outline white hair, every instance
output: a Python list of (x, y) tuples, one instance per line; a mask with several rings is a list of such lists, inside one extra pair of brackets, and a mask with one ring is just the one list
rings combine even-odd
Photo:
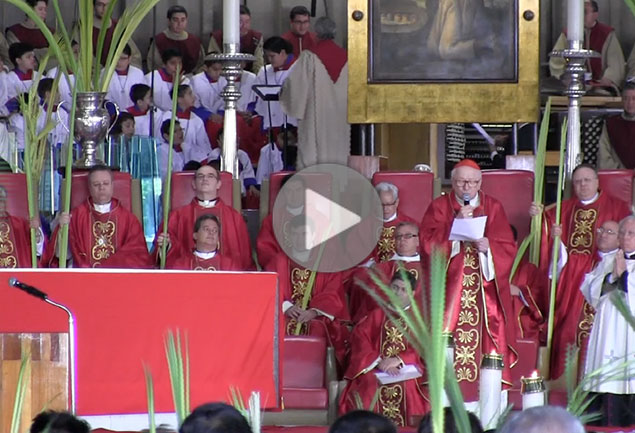
[(628, 222), (630, 222), (635, 221), (635, 215), (632, 214), (627, 216), (620, 221), (618, 225), (618, 230), (621, 231), (624, 225)]
[(398, 193), (399, 195), (399, 191), (398, 187), (391, 183), (387, 182), (381, 182), (375, 186), (375, 190), (376, 190), (378, 194), (382, 192), (391, 192), (393, 196), (393, 200), (397, 200), (399, 198)]
[[(461, 167), (456, 167), (452, 169), (450, 175), (451, 173), (451, 179), (454, 179), (456, 172), (457, 169)], [(482, 179), (482, 172), (479, 170), (473, 169), (479, 172), (479, 174), (481, 177)], [(473, 167), (468, 167), (471, 168)]]
[(585, 430), (580, 420), (568, 412), (564, 408), (553, 406), (542, 406), (528, 409), (510, 417), (505, 423), (499, 433), (585, 433)]

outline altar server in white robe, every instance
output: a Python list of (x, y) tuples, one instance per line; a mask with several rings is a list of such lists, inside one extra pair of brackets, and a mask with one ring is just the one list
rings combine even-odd
[(584, 370), (585, 376), (602, 366), (617, 366), (629, 360), (631, 364), (619, 369), (621, 377), (608, 380), (602, 374), (588, 384), (587, 390), (598, 394), (598, 408), (602, 411), (604, 425), (627, 426), (635, 422), (634, 406), (635, 384), (635, 331), (617, 309), (610, 298), (617, 295), (625, 300), (631, 311), (635, 311), (635, 216), (630, 215), (619, 223), (619, 248), (616, 252), (605, 255), (593, 271), (587, 274), (580, 289), (588, 302), (597, 310), (588, 345), (588, 351)]
[[(115, 73), (112, 77), (108, 87), (107, 98), (111, 102), (115, 103), (120, 110), (124, 110), (131, 106), (136, 102), (131, 100), (130, 94), (131, 88), (136, 84), (146, 84), (145, 76), (142, 70), (130, 64), (131, 58), (131, 48), (127, 43), (116, 65)], [(105, 69), (101, 73), (105, 73)]]
[(287, 79), (284, 83), (280, 98), (280, 102), (287, 115), (298, 119), (298, 151), (297, 168), (299, 169), (319, 163), (333, 163), (346, 165), (350, 149), (350, 126), (347, 121), (347, 97), (348, 77), (347, 52), (333, 41), (335, 34), (335, 24), (329, 17), (320, 17), (315, 24), (315, 30), (319, 40), (316, 46), (303, 50)]

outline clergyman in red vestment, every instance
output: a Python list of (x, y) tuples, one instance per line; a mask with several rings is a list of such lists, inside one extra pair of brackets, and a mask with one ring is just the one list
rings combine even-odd
[[(174, 269), (204, 271), (242, 270), (231, 258), (223, 256), (218, 250), (221, 228), (219, 220), (215, 215), (209, 214), (204, 214), (197, 217), (194, 227), (193, 238), (195, 242), (195, 249), (187, 254), (182, 254), (182, 251), (175, 251), (169, 248), (166, 262), (166, 269)], [(165, 238), (161, 233), (157, 240), (157, 244), (160, 250)], [(169, 243), (169, 233), (167, 237)]]
[[(452, 171), (452, 192), (438, 198), (431, 203), (423, 218), (420, 228), (420, 239), (424, 262), (429, 263), (429, 257), (434, 247), (441, 248), (448, 258), (446, 293), (446, 328), (453, 333), (455, 345), (455, 370), (458, 382), (465, 394), (476, 395), (482, 354), (497, 353), (504, 356), (503, 381), (508, 386), (511, 380), (510, 369), (515, 363), (517, 357), (512, 347), (517, 334), (509, 285), (509, 277), (516, 250), (512, 232), (504, 210), (500, 202), (480, 191), (481, 181), (481, 170), (473, 160), (461, 160)], [(486, 217), (484, 232), (481, 238), (470, 241), (449, 240), (454, 220), (478, 218)]]
[(107, 166), (96, 166), (91, 168), (87, 177), (90, 196), (86, 201), (72, 210), (70, 214), (62, 213), (59, 219), (60, 225), (55, 229), (45, 255), (42, 259), (42, 266), (53, 267), (58, 266), (58, 236), (61, 225), (69, 223), (69, 243), (73, 267), (80, 268), (102, 267), (107, 268), (152, 268), (153, 264), (147, 248), (141, 224), (136, 216), (122, 206), (118, 200), (113, 197), (113, 173)]
[[(285, 316), (286, 335), (311, 335), (325, 337), (329, 345), (334, 347), (337, 360), (342, 367), (348, 351), (348, 342), (349, 332), (344, 323), (350, 319), (342, 284), (341, 273), (330, 273), (315, 271), (319, 265), (317, 261), (319, 246), (313, 247), (315, 240), (315, 231), (312, 224), (303, 214), (291, 219), (289, 231), (292, 245), (291, 257), (282, 252), (274, 260), (270, 261), (267, 270), (278, 273), (282, 301), (282, 310)], [(328, 260), (329, 253), (324, 253), (322, 259)]]
[(31, 253), (31, 244), (30, 229), (32, 227), (37, 229), (37, 256), (41, 255), (44, 242), (44, 237), (40, 227), (39, 218), (33, 218), (30, 222), (22, 218), (16, 217), (9, 214), (6, 209), (6, 204), (8, 197), (7, 191), (4, 187), (0, 186), (0, 268), (28, 268), (32, 267)]
[(310, 12), (305, 6), (294, 6), (290, 12), (290, 30), (283, 34), (282, 37), (283, 38), (290, 42), (293, 48), (293, 54), (296, 59), (298, 58), (303, 50), (313, 48), (317, 43), (317, 38), (315, 34), (309, 30), (310, 28)]
[[(402, 367), (415, 365), (419, 372), (425, 371), (421, 357), (410, 344), (398, 325), (380, 308), (376, 308), (356, 325), (351, 336), (351, 357), (344, 378), (349, 381), (340, 399), (340, 413), (346, 413), (357, 409), (357, 395), (361, 399), (364, 408), (369, 408), (374, 397), (378, 391), (377, 403), (370, 409), (389, 418), (398, 426), (410, 425), (412, 415), (422, 415), (429, 411), (429, 406), (422, 391), (421, 377), (404, 380), (388, 384), (381, 384), (375, 373), (384, 372), (392, 376), (398, 376)], [(409, 308), (409, 290), (417, 284), (413, 274), (397, 272), (391, 278), (390, 287), (400, 299), (403, 308)]]
[[(543, 234), (543, 242), (541, 254), (541, 272), (548, 272), (554, 235), (560, 234), (561, 244), (561, 253), (566, 261), (558, 277), (556, 296), (554, 328), (550, 364), (550, 377), (556, 380), (564, 371), (565, 359), (568, 346), (582, 347), (588, 338), (594, 317), (594, 311), (585, 300), (579, 289), (585, 274), (592, 270), (597, 256), (597, 230), (606, 221), (620, 221), (631, 212), (627, 203), (599, 189), (599, 180), (595, 168), (587, 164), (581, 164), (573, 171), (572, 180), (574, 197), (562, 202), (561, 211), (561, 226), (555, 225), (555, 208), (547, 210), (545, 214), (547, 233)], [(532, 216), (541, 210), (534, 203), (529, 211)]]
[[(171, 211), (169, 215), (168, 231), (171, 247), (177, 255), (187, 255), (196, 248), (193, 236), (195, 222), (200, 215), (207, 214), (215, 215), (219, 219), (222, 229), (220, 241), (219, 252), (224, 256), (232, 259), (240, 269), (249, 270), (254, 268), (249, 237), (246, 224), (241, 214), (223, 202), (217, 195), (221, 185), (220, 172), (210, 165), (203, 165), (196, 170), (192, 186), (195, 192), (195, 196), (191, 203)], [(162, 234), (162, 225), (157, 233)]]
[(388, 285), (392, 276), (402, 268), (411, 273), (415, 278), (416, 282), (415, 291), (418, 292), (422, 279), (422, 267), (419, 252), (419, 227), (415, 222), (403, 221), (396, 226), (394, 236), (396, 251), (389, 260), (375, 264), (369, 268), (362, 267), (357, 270), (353, 277), (354, 281), (350, 291), (349, 306), (353, 322), (358, 322), (378, 306), (375, 300), (366, 291), (365, 287), (374, 290), (379, 295), (383, 297), (383, 292), (377, 288), (372, 278), (373, 274)]

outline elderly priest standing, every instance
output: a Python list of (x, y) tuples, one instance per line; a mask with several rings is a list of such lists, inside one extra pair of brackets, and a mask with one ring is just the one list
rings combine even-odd
[[(428, 257), (435, 247), (444, 251), (448, 259), (446, 294), (446, 328), (454, 334), (456, 360), (454, 365), (458, 380), (464, 389), (475, 387), (478, 382), (481, 355), (494, 352), (504, 357), (505, 368), (503, 378), (508, 384), (511, 378), (509, 369), (516, 357), (510, 345), (514, 343), (516, 334), (511, 295), (508, 281), (516, 250), (513, 234), (501, 203), (481, 191), (481, 170), (473, 160), (465, 159), (456, 164), (451, 174), (452, 192), (438, 198), (431, 203), (425, 214), (420, 227), (420, 240), (423, 253)], [(460, 224), (474, 226), (478, 222), (477, 217), (485, 217), (484, 230), (480, 233), (474, 233), (475, 239), (470, 241), (451, 240), (452, 227)]]
[(42, 267), (57, 267), (59, 263), (59, 227), (69, 223), (69, 244), (72, 257), (72, 266), (78, 268), (92, 268), (96, 267), (113, 268), (153, 268), (146, 244), (141, 224), (135, 215), (123, 207), (113, 195), (114, 187), (113, 174), (110, 168), (99, 165), (91, 168), (87, 177), (90, 197), (69, 213), (61, 213), (59, 220), (60, 225), (55, 229), (42, 261)]
[[(595, 393), (599, 393), (591, 407), (592, 412), (598, 410), (602, 415), (601, 425), (628, 426), (635, 424), (635, 363), (635, 331), (614, 305), (612, 297), (621, 298), (629, 306), (631, 311), (635, 311), (635, 278), (631, 278), (631, 274), (635, 275), (635, 216), (628, 216), (619, 223), (619, 249), (605, 255), (593, 271), (587, 274), (580, 289), (587, 301), (596, 311), (595, 320), (588, 343), (588, 353), (584, 370), (586, 376), (595, 370), (609, 365), (623, 376), (607, 380), (608, 374), (599, 375), (584, 388)], [(622, 364), (627, 361), (632, 363), (627, 366)]]

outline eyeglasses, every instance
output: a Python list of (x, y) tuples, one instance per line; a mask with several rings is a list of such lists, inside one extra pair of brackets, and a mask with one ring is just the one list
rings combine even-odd
[(613, 230), (600, 227), (596, 229), (597, 234), (601, 235), (601, 234), (605, 233), (609, 235), (613, 235), (617, 234), (617, 232)]
[(478, 180), (471, 180), (459, 179), (455, 179), (455, 181), (454, 182), (458, 185), (456, 186), (462, 187), (466, 185), (473, 187), (477, 186), (481, 181), (480, 179)]
[(409, 233), (405, 234), (395, 235), (395, 240), (408, 240), (419, 236), (416, 234)]
[(391, 203), (382, 203), (382, 207), (391, 207), (396, 205), (397, 203), (397, 201), (396, 200)]

